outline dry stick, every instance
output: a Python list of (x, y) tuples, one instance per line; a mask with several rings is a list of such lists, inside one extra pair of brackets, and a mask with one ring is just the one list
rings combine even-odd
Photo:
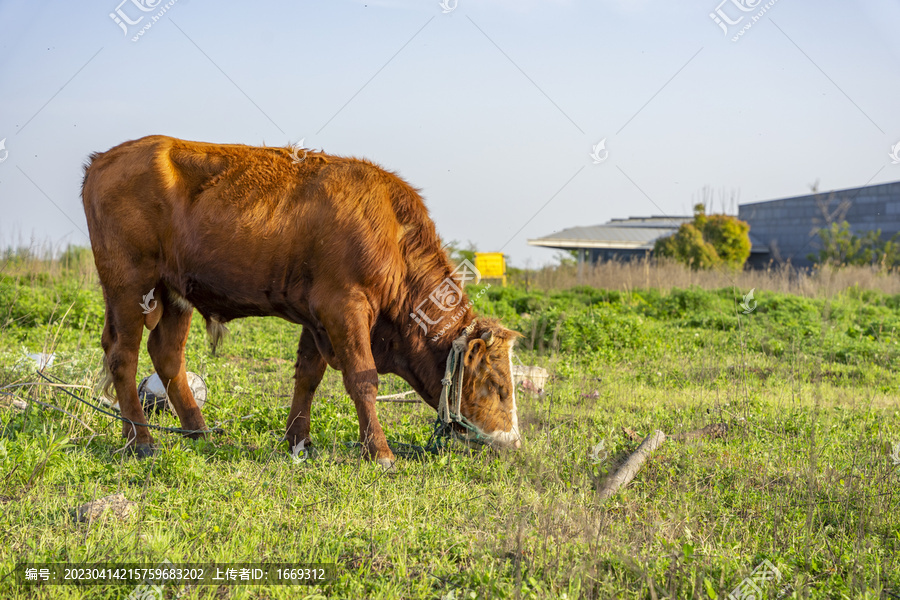
[(405, 397), (411, 394), (415, 394), (415, 390), (410, 390), (410, 391), (388, 395), (381, 396), (377, 396), (375, 400), (382, 402), (416, 403), (422, 402), (420, 398), (407, 398)]
[(252, 417), (258, 413), (254, 412), (247, 415), (240, 417), (229, 419), (222, 421), (215, 421), (214, 426), (218, 427), (224, 424), (239, 420), (246, 420)]
[[(69, 313), (74, 306), (74, 301), (64, 314), (58, 325), (56, 332), (50, 345), (49, 352), (46, 346), (44, 348), (44, 353), (49, 355), (53, 353), (53, 349), (56, 347), (57, 340), (62, 327)], [(48, 326), (53, 324), (52, 323), (48, 323)]]
[(601, 500), (605, 500), (617, 492), (618, 489), (628, 484), (633, 478), (646, 460), (650, 453), (654, 451), (665, 441), (666, 437), (662, 431), (658, 430), (646, 437), (635, 452), (618, 468), (616, 472), (607, 479), (598, 495)]
[(85, 314), (76, 346), (76, 350), (80, 350), (81, 343), (86, 325), (87, 320), (89, 315)]

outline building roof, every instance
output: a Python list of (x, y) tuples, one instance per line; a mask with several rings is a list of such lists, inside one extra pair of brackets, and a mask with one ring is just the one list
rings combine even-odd
[(853, 188), (816, 192), (796, 196), (792, 196), (768, 200), (748, 202), (739, 205), (739, 211), (743, 210), (775, 206), (779, 203), (808, 203), (813, 205), (824, 200), (827, 202), (832, 196), (847, 197), (852, 200), (859, 196), (868, 196), (879, 195), (895, 197), (900, 194), (900, 181), (895, 181)]
[[(569, 228), (544, 237), (528, 240), (528, 245), (559, 249), (594, 248), (630, 250), (652, 250), (657, 239), (674, 234), (681, 225), (692, 221), (694, 217), (680, 216), (653, 216), (651, 217), (631, 217), (623, 219), (614, 219), (604, 224)], [(766, 248), (751, 236), (752, 252), (767, 252)]]
[(563, 249), (568, 248), (603, 248), (634, 249), (652, 249), (656, 239), (670, 235), (676, 231), (681, 224), (691, 221), (692, 217), (632, 217), (625, 219), (614, 219), (605, 224), (590, 226), (569, 228), (544, 237), (528, 240), (529, 245)]

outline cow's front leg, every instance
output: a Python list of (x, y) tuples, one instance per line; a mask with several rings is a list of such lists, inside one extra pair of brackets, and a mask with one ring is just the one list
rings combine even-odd
[(370, 332), (375, 316), (365, 296), (362, 292), (351, 295), (343, 304), (334, 302), (329, 303), (329, 313), (320, 315), (342, 372), (344, 384), (355, 405), (358, 417), (363, 457), (375, 461), (386, 469), (392, 468), (395, 458), (389, 447), (377, 417), (375, 406), (378, 383), (378, 378), (371, 347)]
[(298, 443), (303, 442), (307, 449), (311, 445), (310, 430), (311, 405), (315, 392), (323, 376), (327, 366), (317, 347), (311, 330), (308, 326), (304, 326), (300, 339), (295, 367), (295, 379), (293, 399), (287, 423), (286, 439), (292, 451)]
[(395, 458), (387, 443), (386, 438), (378, 420), (375, 408), (378, 380), (377, 373), (374, 366), (370, 369), (358, 369), (354, 371), (344, 371), (344, 383), (355, 404), (359, 421), (360, 435), (363, 457), (375, 461), (384, 468), (389, 469), (393, 467)]

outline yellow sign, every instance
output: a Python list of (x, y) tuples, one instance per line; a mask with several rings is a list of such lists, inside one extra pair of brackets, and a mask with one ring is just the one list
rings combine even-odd
[(505, 259), (503, 253), (496, 252), (492, 253), (485, 253), (475, 252), (475, 267), (480, 272), (482, 279), (501, 279), (504, 287), (506, 284), (506, 280)]

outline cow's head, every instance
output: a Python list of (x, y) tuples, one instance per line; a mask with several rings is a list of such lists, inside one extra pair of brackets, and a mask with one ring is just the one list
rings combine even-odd
[(514, 380), (512, 373), (512, 355), (515, 339), (521, 335), (503, 327), (496, 320), (479, 319), (468, 338), (463, 360), (464, 369), (462, 402), (460, 408), (463, 416), (495, 447), (521, 447), (520, 440)]

